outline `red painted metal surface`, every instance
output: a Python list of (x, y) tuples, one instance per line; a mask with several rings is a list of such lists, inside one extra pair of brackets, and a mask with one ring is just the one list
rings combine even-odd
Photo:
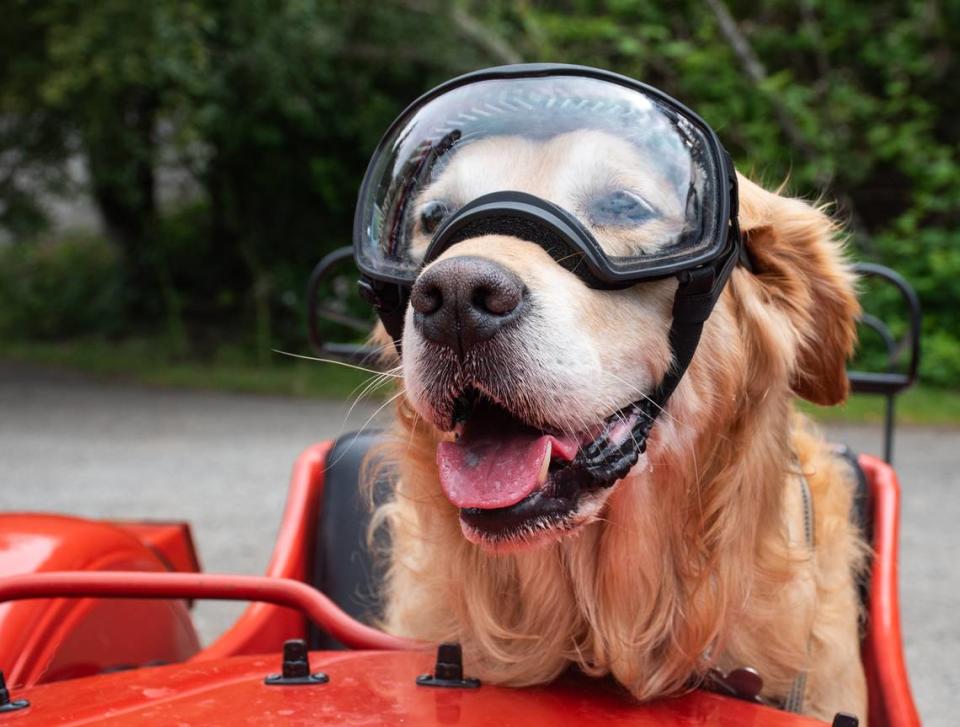
[[(104, 670), (159, 661), (169, 662), (186, 660), (199, 650), (199, 642), (184, 602), (144, 600), (111, 601), (52, 599), (19, 603), (0, 603), (0, 666), (11, 684), (22, 685), (99, 673)], [(133, 570), (159, 573), (165, 570), (163, 562), (134, 536), (110, 524), (62, 516), (31, 514), (7, 514), (0, 516), (0, 576), (13, 577), (23, 573), (40, 574), (51, 571), (100, 571)]]
[(170, 571), (179, 572), (200, 572), (201, 568), (192, 536), (189, 524), (182, 522), (130, 521), (113, 521), (116, 526), (132, 534), (160, 558)]
[(900, 486), (894, 470), (880, 459), (863, 454), (858, 460), (868, 477), (873, 497), (874, 556), (871, 575), (868, 620), (862, 651), (869, 686), (869, 724), (873, 727), (919, 727), (920, 721), (912, 696), (902, 646), (899, 609), (898, 584), (899, 512)]
[[(298, 458), (293, 469), (285, 509), (269, 566), (266, 573), (267, 577), (293, 579), (306, 582), (310, 567), (319, 503), (322, 496), (327, 455), (334, 444), (331, 440), (308, 447)], [(301, 613), (266, 603), (256, 603), (249, 606), (231, 628), (197, 656), (196, 661), (241, 654), (253, 654), (279, 650), (286, 639), (306, 637), (306, 623)]]
[(128, 727), (183, 724), (234, 727), (241, 724), (270, 725), (396, 725), (478, 727), (500, 727), (554, 725), (648, 727), (710, 726), (717, 727), (817, 727), (825, 723), (705, 692), (694, 692), (682, 697), (638, 705), (607, 681), (571, 677), (546, 687), (511, 689), (485, 685), (476, 690), (442, 689), (415, 686), (415, 676), (430, 670), (434, 654), (419, 652), (318, 652), (311, 655), (311, 667), (329, 674), (329, 684), (316, 686), (267, 686), (262, 682), (265, 675), (279, 670), (279, 655), (244, 656), (185, 667), (162, 667), (21, 690), (14, 696), (30, 699), (31, 706), (8, 721), (19, 725), (121, 725)]
[(386, 634), (352, 619), (322, 593), (303, 583), (290, 579), (253, 576), (201, 574), (126, 572), (52, 572), (11, 576), (0, 579), (0, 603), (26, 599), (45, 598), (53, 596), (119, 598), (194, 598), (261, 601), (298, 610), (344, 645), (358, 649), (399, 649), (422, 648), (427, 645)]

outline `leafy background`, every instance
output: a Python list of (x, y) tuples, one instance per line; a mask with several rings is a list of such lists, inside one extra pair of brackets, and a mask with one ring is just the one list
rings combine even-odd
[[(153, 0), (147, 3), (118, 0), (1, 0), (0, 5), (0, 303), (0, 338), (11, 350), (28, 341), (95, 346), (148, 338), (165, 361), (239, 359), (272, 366), (271, 348), (306, 351), (303, 303), (306, 276), (325, 251), (349, 243), (353, 203), (366, 162), (383, 129), (410, 100), (449, 76), (487, 65), (524, 61), (563, 61), (605, 67), (654, 84), (693, 107), (715, 127), (743, 171), (767, 184), (831, 204), (848, 229), (853, 255), (893, 266), (915, 286), (925, 306), (923, 380), (934, 386), (960, 388), (960, 163), (956, 154), (960, 139), (960, 4), (955, 0), (681, 0), (673, 3), (636, 0), (482, 2), (427, 0)], [(103, 224), (81, 231), (50, 224), (50, 200), (91, 199)], [(867, 291), (867, 306), (903, 330), (895, 299), (887, 293)]]

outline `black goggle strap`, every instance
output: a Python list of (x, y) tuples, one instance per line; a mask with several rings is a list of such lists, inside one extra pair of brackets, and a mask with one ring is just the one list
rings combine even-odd
[(729, 233), (729, 245), (726, 255), (713, 265), (680, 273), (673, 308), (673, 319), (669, 336), (673, 359), (670, 369), (652, 394), (637, 404), (637, 420), (631, 432), (631, 436), (618, 445), (602, 447), (591, 445), (581, 450), (572, 466), (560, 472), (564, 477), (577, 478), (587, 477), (597, 482), (610, 484), (626, 475), (646, 448), (647, 438), (657, 418), (664, 410), (669, 399), (687, 370), (698, 345), (704, 324), (711, 313), (733, 269), (740, 260), (741, 244), (739, 227), (735, 219), (731, 223)]
[(727, 231), (726, 253), (711, 265), (681, 272), (677, 275), (679, 284), (674, 299), (670, 341), (673, 358), (672, 366), (651, 397), (654, 403), (659, 407), (654, 413), (654, 417), (662, 409), (682, 378), (691, 361), (699, 342), (704, 324), (709, 317), (725, 286), (734, 268), (738, 263), (753, 272), (752, 262), (746, 252), (739, 223), (739, 204), (738, 183), (732, 160), (724, 151), (728, 174), (728, 187), (730, 216)]
[[(436, 233), (425, 254), (422, 265), (426, 266), (455, 244), (472, 238), (493, 234), (509, 235), (537, 244), (546, 250), (557, 263), (574, 273), (591, 288), (609, 288), (591, 271), (590, 256), (600, 254), (600, 247), (589, 231), (574, 217), (560, 207), (533, 195), (517, 191), (504, 191), (487, 194), (471, 201), (444, 223)], [(411, 287), (374, 280), (364, 275), (358, 282), (360, 295), (373, 306), (400, 354), (405, 312), (410, 295)], [(622, 287), (628, 287), (634, 283), (628, 282)]]
[[(653, 397), (662, 405), (671, 395), (689, 364), (697, 347), (704, 324), (710, 315), (734, 268), (740, 261), (740, 250), (742, 246), (739, 240), (735, 238), (724, 257), (715, 265), (678, 273), (679, 284), (674, 299), (670, 341), (673, 354), (673, 365), (655, 392)], [(739, 237), (739, 228), (733, 224), (730, 234)]]
[(410, 287), (378, 281), (362, 275), (358, 281), (358, 290), (361, 297), (373, 306), (379, 318), (392, 341), (398, 355), (402, 353), (401, 349), (405, 314), (410, 295)]
[[(436, 233), (425, 254), (423, 264), (429, 264), (452, 246), (460, 242), (485, 235), (504, 235), (518, 238), (539, 245), (561, 266), (577, 275), (590, 288), (610, 288), (610, 284), (604, 284), (593, 271), (596, 259), (603, 255), (601, 247), (592, 234), (576, 217), (557, 205), (534, 195), (518, 191), (500, 191), (481, 196), (466, 205), (444, 223)], [(630, 287), (634, 282), (627, 282), (622, 287)]]

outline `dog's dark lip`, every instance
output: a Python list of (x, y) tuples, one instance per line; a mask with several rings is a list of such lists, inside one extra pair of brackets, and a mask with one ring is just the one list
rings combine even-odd
[(558, 496), (545, 489), (535, 491), (519, 502), (509, 507), (491, 509), (475, 508), (464, 508), (460, 510), (460, 519), (468, 527), (481, 534), (488, 541), (501, 542), (518, 539), (550, 528), (567, 529), (570, 525), (570, 520), (576, 510), (581, 492), (565, 496)]

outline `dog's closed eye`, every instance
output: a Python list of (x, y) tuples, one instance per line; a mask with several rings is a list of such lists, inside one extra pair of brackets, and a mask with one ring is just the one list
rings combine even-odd
[(453, 210), (453, 206), (448, 200), (429, 200), (420, 208), (419, 217), (419, 224), (421, 231), (425, 234), (431, 235), (438, 229), (445, 219), (449, 217)]
[(587, 216), (591, 223), (598, 226), (634, 227), (655, 219), (660, 216), (656, 209), (638, 194), (629, 190), (620, 189), (595, 196), (587, 205)]

